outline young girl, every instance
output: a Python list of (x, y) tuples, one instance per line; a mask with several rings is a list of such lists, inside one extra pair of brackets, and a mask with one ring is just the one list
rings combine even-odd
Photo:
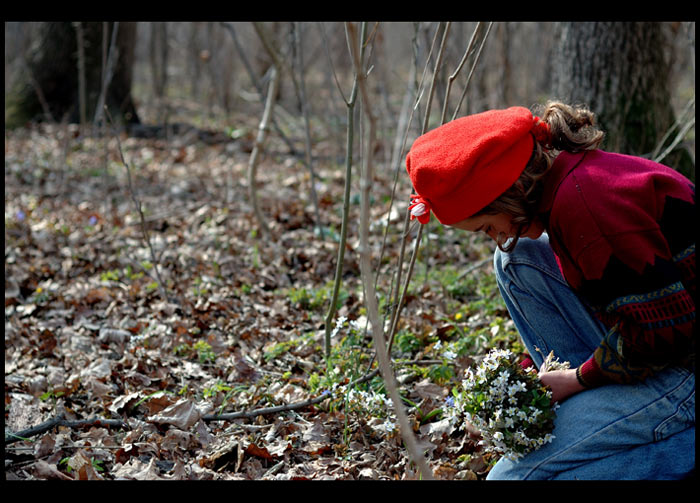
[(559, 360), (571, 362), (571, 369), (540, 373), (540, 380), (552, 389), (554, 401), (560, 402), (554, 429), (555, 440), (515, 462), (502, 459), (490, 470), (489, 479), (674, 479), (694, 475), (695, 455), (695, 185), (670, 168), (645, 159), (597, 150), (604, 134), (595, 127), (593, 115), (585, 109), (551, 101), (539, 118), (523, 107), (493, 110), (455, 120), (418, 137), (407, 156), (407, 169), (416, 193), (410, 207), (412, 217), (426, 224), (432, 212), (442, 224), (469, 231), (483, 231), (499, 244), (493, 262), (500, 291), (530, 356), (525, 364), (541, 365), (543, 356), (552, 351)]

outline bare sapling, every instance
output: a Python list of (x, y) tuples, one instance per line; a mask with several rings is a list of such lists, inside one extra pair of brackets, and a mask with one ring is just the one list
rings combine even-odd
[[(423, 230), (423, 225), (419, 226), (415, 239), (411, 257), (409, 262), (407, 274), (403, 285), (403, 289), (399, 291), (398, 287), (401, 283), (401, 273), (403, 265), (403, 259), (407, 240), (410, 234), (409, 229), (410, 218), (408, 212), (405, 217), (405, 231), (402, 238), (402, 243), (396, 277), (397, 295), (401, 293), (395, 302), (390, 325), (388, 339), (389, 352), (393, 344), (393, 340), (398, 326), (398, 322), (405, 298), (407, 293), (420, 246)], [(428, 94), (421, 133), (425, 133), (428, 127), (435, 87), (440, 67), (442, 63), (446, 45), (447, 37), (449, 33), (450, 23), (447, 23), (443, 31), (443, 37), (437, 57)], [(440, 31), (440, 26), (438, 26), (433, 41), (427, 60), (429, 62), (435, 42)], [(418, 99), (422, 96), (421, 92)]]
[[(336, 311), (337, 301), (342, 280), (342, 274), (349, 216), (353, 155), (354, 133), (354, 119), (355, 105), (358, 92), (358, 77), (355, 73), (352, 90), (349, 99), (342, 98), (346, 103), (347, 113), (346, 144), (345, 173), (343, 206), (340, 238), (334, 279), (329, 308), (325, 320), (325, 352), (326, 362), (330, 360), (331, 342), (331, 332)], [(361, 46), (360, 51), (360, 62), (364, 61), (365, 46)], [(341, 94), (342, 90), (336, 79), (336, 83)], [(329, 61), (332, 69), (332, 61), (329, 55)]]
[(315, 214), (315, 221), (318, 234), (322, 240), (324, 235), (320, 214), (318, 198), (316, 187), (317, 183), (317, 176), (313, 165), (312, 154), (311, 128), (309, 114), (309, 106), (306, 94), (304, 72), (304, 68), (302, 36), (301, 32), (302, 28), (299, 22), (293, 22), (295, 55), (294, 62), (297, 68), (298, 75), (298, 83), (294, 71), (291, 71), (293, 81), (302, 112), (304, 123), (305, 155), (305, 163), (310, 175), (310, 192)]
[[(310, 176), (310, 191), (312, 203), (314, 206), (316, 225), (319, 235), (322, 235), (320, 220), (320, 211), (318, 205), (318, 198), (316, 192), (316, 183), (317, 177), (314, 170), (311, 158), (310, 124), (308, 116), (308, 109), (305, 96), (305, 91), (303, 83), (302, 61), (298, 61), (301, 83), (297, 81), (292, 65), (286, 64), (285, 59), (274, 45), (267, 32), (260, 22), (252, 24), (262, 43), (264, 48), (272, 60), (272, 64), (278, 75), (278, 79), (282, 74), (289, 73), (299, 102), (303, 111), (305, 126), (305, 164)], [(301, 45), (299, 38), (294, 45), (298, 46), (296, 58), (300, 58)], [(294, 34), (298, 37), (298, 33)], [(298, 32), (298, 26), (296, 30)]]
[[(246, 50), (239, 39), (237, 35), (234, 23), (226, 22), (220, 23), (227, 31), (230, 35), (235, 46), (239, 57), (245, 68), (251, 82), (260, 96), (261, 103), (265, 104), (266, 98), (263, 86), (255, 73), (246, 53)], [(271, 125), (274, 129), (276, 134), (287, 146), (291, 154), (296, 154), (296, 150), (290, 139), (284, 133), (277, 123), (274, 114), (270, 119)]]
[(279, 73), (274, 65), (270, 70), (270, 79), (267, 96), (263, 113), (248, 164), (247, 177), (249, 197), (258, 226), (258, 228), (265, 237), (270, 237), (270, 231), (259, 205), (257, 193), (257, 172), (258, 162), (261, 152), (264, 148), (269, 128), (270, 119), (279, 85)]
[[(101, 88), (97, 104), (93, 121), (94, 125), (98, 125), (102, 119), (107, 91), (113, 75), (114, 66), (116, 62), (117, 56), (116, 39), (119, 26), (119, 22), (114, 22), (112, 30), (111, 39), (108, 52), (106, 50), (106, 40), (103, 39), (103, 54)], [(106, 37), (107, 29), (107, 23), (103, 23), (103, 36)]]
[[(355, 26), (351, 23), (347, 23), (347, 30), (350, 40), (351, 53), (359, 89), (363, 100), (363, 109), (367, 118), (368, 130), (364, 145), (361, 182), (360, 253), (360, 264), (362, 281), (364, 288), (366, 305), (379, 368), (399, 422), (401, 434), (411, 458), (423, 479), (432, 479), (433, 475), (424, 457), (420, 451), (402, 402), (390, 362), (382, 323), (380, 319), (371, 263), (371, 250), (369, 242), (369, 202), (373, 169), (372, 156), (372, 147), (374, 143), (376, 123), (366, 86), (366, 75), (360, 64), (359, 50), (360, 44), (364, 44), (364, 38), (360, 43)], [(363, 22), (363, 35), (367, 27)]]

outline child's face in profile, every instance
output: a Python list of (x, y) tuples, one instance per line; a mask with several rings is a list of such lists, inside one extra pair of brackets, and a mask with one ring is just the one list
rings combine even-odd
[[(481, 215), (470, 217), (457, 223), (452, 225), (452, 227), (473, 232), (477, 232), (482, 231), (498, 243), (502, 243), (515, 236), (518, 227), (512, 224), (512, 217), (504, 212), (492, 215)], [(521, 236), (536, 239), (541, 235), (544, 229), (540, 223), (535, 221)]]

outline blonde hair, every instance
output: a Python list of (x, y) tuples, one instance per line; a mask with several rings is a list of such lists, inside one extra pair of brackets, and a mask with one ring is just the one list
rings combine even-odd
[(476, 215), (505, 213), (511, 215), (513, 224), (516, 228), (516, 236), (506, 245), (500, 237), (497, 242), (499, 248), (506, 252), (512, 251), (521, 235), (529, 228), (537, 215), (542, 192), (544, 175), (548, 172), (556, 156), (563, 151), (573, 153), (597, 149), (604, 137), (604, 133), (596, 127), (594, 114), (583, 105), (572, 106), (556, 101), (548, 101), (541, 112), (540, 119), (549, 126), (549, 136), (535, 141), (532, 156), (520, 176), (513, 185), (494, 201), (481, 210)]

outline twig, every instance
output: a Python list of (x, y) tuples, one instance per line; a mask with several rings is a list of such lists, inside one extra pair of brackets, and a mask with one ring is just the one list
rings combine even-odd
[(258, 158), (264, 146), (267, 135), (272, 110), (279, 85), (279, 73), (274, 65), (271, 69), (271, 76), (269, 84), (268, 92), (262, 117), (259, 125), (254, 147), (249, 160), (247, 175), (249, 196), (259, 228), (265, 237), (269, 237), (270, 231), (260, 209), (257, 196), (257, 190), (256, 185)]
[(56, 427), (60, 426), (77, 429), (91, 426), (117, 428), (129, 428), (128, 424), (121, 420), (115, 419), (106, 419), (95, 417), (82, 420), (67, 420), (62, 415), (53, 418), (33, 427), (17, 432), (11, 432), (5, 436), (5, 443), (7, 444), (26, 439), (46, 432)]
[(455, 119), (461, 107), (463, 101), (465, 97), (473, 74), (480, 57), (486, 41), (490, 32), (493, 23), (491, 21), (487, 28), (487, 30), (482, 41), (474, 61), (472, 64), (463, 92), (453, 114), (452, 119)]
[(249, 411), (242, 411), (230, 413), (214, 414), (205, 415), (201, 418), (206, 422), (215, 421), (227, 421), (244, 418), (251, 419), (262, 415), (277, 414), (281, 412), (296, 410), (302, 409), (321, 402), (330, 397), (323, 395), (304, 401), (272, 407), (256, 409)]
[[(101, 91), (99, 96), (94, 118), (92, 123), (97, 124), (102, 120), (103, 107), (106, 102), (106, 96), (109, 85), (113, 76), (113, 71), (116, 58), (116, 38), (119, 26), (119, 22), (114, 22), (113, 25), (110, 44), (107, 58), (105, 62), (104, 62), (101, 86)], [(107, 23), (103, 23), (103, 30), (104, 28)]]
[[(389, 352), (391, 349), (391, 342), (393, 338), (393, 333), (398, 321), (398, 307), (403, 302), (404, 296), (402, 296), (400, 288), (406, 247), (410, 229), (410, 213), (407, 211), (405, 215), (404, 226), (395, 278), (394, 285), (396, 285), (396, 290), (394, 294), (394, 298), (392, 318), (390, 323), (389, 340)], [(440, 30), (438, 24), (438, 29), (436, 29), (421, 77), (421, 81), (417, 91), (417, 95), (413, 109), (415, 111), (418, 107), (423, 95), (422, 87), (425, 80), (430, 59)], [(421, 230), (419, 230), (418, 242), (420, 240)]]
[(428, 126), (433, 98), (435, 88), (440, 67), (441, 66), (445, 51), (447, 38), (451, 27), (451, 23), (447, 22), (444, 29), (440, 49), (436, 61), (428, 97), (426, 104), (426, 109), (422, 131), (425, 132), (428, 130)]
[[(225, 22), (220, 23), (230, 34), (238, 53), (249, 76), (251, 82), (256, 89), (262, 103), (265, 103), (265, 93), (246, 55), (246, 51), (240, 42), (236, 33), (233, 23)], [(276, 134), (277, 134), (287, 146), (291, 155), (297, 155), (297, 151), (292, 143), (279, 126), (274, 116), (270, 118), (272, 125), (275, 129)], [(281, 104), (277, 106), (281, 108)]]
[(21, 56), (21, 60), (26, 70), (29, 81), (36, 94), (43, 111), (45, 119), (48, 123), (53, 123), (54, 119), (47, 101), (39, 83), (36, 79), (33, 71), (27, 57), (26, 53), (22, 52)]
[(468, 58), (471, 54), (477, 34), (482, 26), (482, 22), (478, 22), (475, 28), (467, 48), (460, 62), (455, 70), (448, 79), (448, 83), (443, 105), (441, 120), (441, 124), (445, 122), (448, 103), (451, 89), (453, 82), (461, 71)]
[(298, 61), (301, 83), (298, 82), (293, 69), (293, 65), (286, 64), (285, 59), (276, 48), (261, 23), (257, 22), (252, 24), (261, 41), (265, 50), (273, 61), (273, 70), (276, 71), (278, 80), (285, 71), (290, 75), (298, 100), (302, 109), (305, 128), (305, 163), (310, 175), (310, 182), (311, 198), (315, 211), (316, 226), (320, 236), (323, 238), (323, 233), (320, 218), (320, 213), (316, 191), (316, 184), (317, 176), (314, 170), (311, 155), (310, 123), (308, 113), (308, 109), (303, 80), (303, 71), (301, 57), (301, 47), (298, 23), (292, 23), (291, 27), (295, 28), (295, 36), (294, 43), (297, 47), (297, 52), (294, 59)]
[(122, 162), (126, 168), (129, 192), (132, 200), (138, 212), (140, 219), (142, 235), (144, 241), (149, 249), (154, 268), (157, 278), (158, 286), (164, 301), (168, 302), (168, 297), (164, 282), (160, 274), (158, 263), (148, 232), (140, 201), (137, 198), (133, 187), (130, 168), (124, 157), (119, 136), (114, 125), (112, 117), (106, 105), (104, 109), (109, 122), (112, 126), (114, 135), (116, 139), (119, 153)]
[(491, 262), (493, 258), (489, 256), (473, 264), (458, 275), (457, 280), (460, 280), (473, 271)]
[(285, 460), (283, 460), (274, 465), (265, 472), (261, 478), (263, 479), (268, 476), (274, 475), (276, 473), (284, 466), (285, 462)]
[(676, 127), (680, 127), (686, 116), (695, 103), (695, 96), (688, 103), (682, 113), (678, 117), (672, 126), (667, 131), (654, 150), (651, 157), (655, 162), (661, 162), (677, 145), (685, 136), (689, 130), (695, 125), (695, 119), (694, 115), (685, 123), (669, 146), (660, 154), (659, 152)]

